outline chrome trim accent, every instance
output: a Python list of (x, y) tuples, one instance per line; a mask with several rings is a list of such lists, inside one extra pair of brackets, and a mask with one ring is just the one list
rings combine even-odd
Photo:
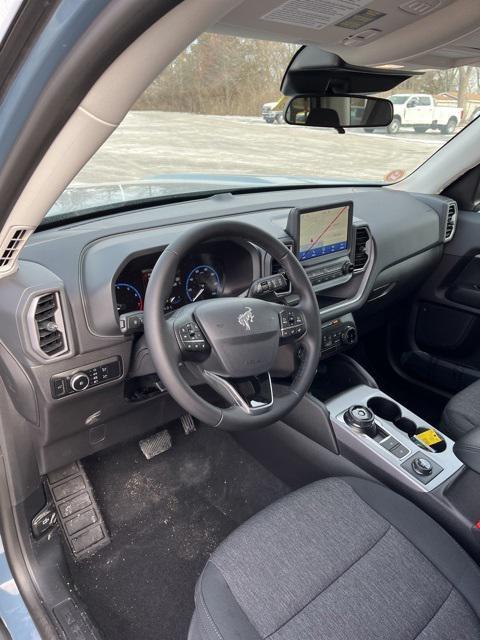
[[(348, 312), (352, 312), (352, 306), (359, 302), (366, 290), (373, 267), (375, 259), (375, 251), (373, 241), (372, 243), (368, 261), (363, 272), (362, 281), (356, 295), (352, 298), (350, 298), (336, 304), (320, 309), (319, 312), (321, 318), (326, 317), (334, 317), (338, 312), (343, 313), (344, 308)], [(361, 272), (357, 272), (353, 275), (359, 275)]]
[[(28, 330), (31, 346), (35, 354), (48, 361), (51, 361), (71, 353), (64, 315), (62, 297), (58, 290), (47, 290), (35, 295), (30, 302), (26, 318)], [(54, 294), (57, 304), (57, 308), (54, 314), (55, 322), (59, 332), (63, 334), (64, 347), (61, 351), (50, 356), (43, 351), (40, 347), (40, 337), (35, 319), (36, 308), (40, 298), (50, 294)]]
[(269, 410), (273, 404), (273, 391), (270, 373), (267, 373), (271, 400), (267, 403), (258, 403), (258, 406), (250, 407), (238, 391), (229, 383), (227, 379), (207, 370), (202, 370), (203, 374), (211, 386), (221, 394), (225, 399), (230, 400), (236, 405), (240, 407), (247, 415), (254, 415), (263, 414)]
[[(445, 244), (449, 242), (454, 238), (456, 230), (458, 219), (458, 207), (457, 203), (452, 199), (447, 206), (447, 211), (445, 219), (444, 233), (443, 236)], [(449, 221), (450, 216), (453, 218), (453, 227), (449, 237), (447, 237), (447, 228)], [(454, 206), (453, 207), (453, 212), (450, 212), (450, 207)]]
[(356, 243), (357, 231), (360, 229), (364, 229), (367, 231), (368, 237), (365, 247), (366, 246), (367, 260), (364, 266), (360, 269), (354, 269), (353, 273), (356, 274), (363, 273), (366, 269), (370, 260), (371, 255), (371, 251), (373, 247), (372, 239), (372, 235), (369, 228), (366, 224), (361, 224), (357, 226), (354, 226), (355, 234), (353, 252), (351, 263), (355, 264), (355, 255)]

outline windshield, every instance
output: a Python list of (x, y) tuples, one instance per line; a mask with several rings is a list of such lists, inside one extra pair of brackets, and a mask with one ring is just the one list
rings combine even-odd
[[(343, 136), (333, 129), (297, 127), (285, 124), (283, 116), (286, 101), (278, 91), (284, 72), (298, 47), (294, 45), (206, 33), (193, 42), (151, 85), (138, 100), (120, 126), (85, 166), (48, 213), (49, 222), (55, 216), (75, 216), (81, 212), (114, 209), (125, 203), (218, 191), (302, 185), (355, 184), (387, 184), (400, 180), (413, 171), (475, 116), (480, 106), (480, 75), (474, 67), (445, 70), (432, 70), (411, 78), (388, 94), (381, 95), (394, 101), (395, 119), (388, 128), (348, 130)], [(399, 112), (397, 106), (405, 103), (413, 94), (428, 98), (408, 102)]]
[(389, 96), (389, 98), (393, 104), (404, 104), (407, 100), (409, 96), (407, 95), (391, 95), (393, 96)]

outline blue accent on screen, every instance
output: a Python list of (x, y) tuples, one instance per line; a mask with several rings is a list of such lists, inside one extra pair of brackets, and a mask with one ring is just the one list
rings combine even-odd
[(329, 245), (325, 245), (320, 247), (316, 247), (310, 250), (306, 251), (300, 251), (298, 257), (299, 261), (304, 261), (320, 257), (338, 252), (347, 249), (348, 245), (347, 241), (342, 242)]

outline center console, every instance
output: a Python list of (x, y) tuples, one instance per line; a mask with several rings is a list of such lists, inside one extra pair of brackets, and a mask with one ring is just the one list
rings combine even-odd
[(346, 449), (354, 453), (356, 457), (382, 470), (402, 483), (422, 492), (429, 492), (441, 485), (459, 471), (463, 465), (453, 452), (453, 441), (380, 391), (365, 385), (359, 385), (329, 400), (326, 404), (337, 440)]

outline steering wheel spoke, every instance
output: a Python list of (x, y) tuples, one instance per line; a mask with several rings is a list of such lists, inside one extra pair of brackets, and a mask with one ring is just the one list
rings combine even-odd
[(222, 397), (231, 405), (237, 406), (245, 413), (249, 415), (258, 415), (266, 412), (273, 406), (273, 391), (271, 377), (268, 372), (260, 375), (243, 378), (226, 378), (207, 370), (203, 370), (203, 375), (206, 382)]

